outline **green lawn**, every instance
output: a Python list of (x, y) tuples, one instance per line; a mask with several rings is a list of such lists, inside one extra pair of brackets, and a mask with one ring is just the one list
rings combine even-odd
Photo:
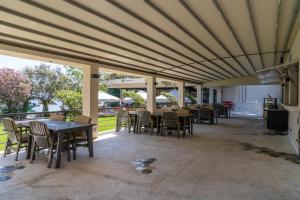
[[(99, 117), (98, 120), (98, 131), (101, 132), (109, 130), (115, 129), (116, 123), (116, 117), (114, 116), (110, 116), (112, 117)], [(3, 133), (3, 128), (1, 124), (0, 125), (0, 150), (1, 152), (4, 148), (4, 144), (3, 144), (6, 140), (6, 136), (1, 134)]]

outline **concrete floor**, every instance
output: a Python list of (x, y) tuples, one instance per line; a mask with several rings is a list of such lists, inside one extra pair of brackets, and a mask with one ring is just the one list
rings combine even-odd
[[(0, 183), (0, 199), (31, 199), (45, 199), (58, 200), (75, 199), (114, 200), (123, 199), (134, 200), (153, 199), (158, 200), (162, 199), (179, 200), (195, 199), (216, 200), (238, 200), (259, 199), (266, 200), (270, 199), (299, 200), (300, 196), (300, 166), (280, 158), (276, 158), (250, 151), (244, 151), (239, 142), (246, 142), (289, 153), (294, 153), (287, 136), (270, 136), (261, 134), (265, 131), (263, 120), (244, 118), (219, 119), (219, 125), (196, 125), (195, 134), (184, 139), (179, 139), (175, 137), (167, 137), (151, 136), (146, 134), (136, 135), (121, 132), (115, 135), (111, 134), (95, 142), (95, 157), (91, 159), (87, 157), (87, 149), (79, 150), (78, 160), (68, 163), (64, 160), (62, 169), (46, 169), (46, 161), (41, 155), (32, 165), (25, 160), (23, 154), (17, 163), (25, 164), (25, 169), (14, 171), (11, 180)], [(136, 171), (131, 163), (134, 159), (153, 157), (157, 159), (153, 166), (153, 174), (142, 174)], [(1, 166), (15, 163), (12, 156), (0, 159)]]

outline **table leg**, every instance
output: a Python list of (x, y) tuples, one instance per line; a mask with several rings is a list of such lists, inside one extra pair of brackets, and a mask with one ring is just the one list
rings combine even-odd
[(92, 157), (94, 156), (94, 151), (93, 142), (92, 127), (91, 127), (87, 129), (86, 132), (86, 136), (88, 141), (89, 149), (89, 156)]
[(134, 115), (134, 131), (132, 132), (137, 133), (137, 124), (138, 126), (137, 121), (137, 115)]
[(160, 133), (161, 129), (160, 131), (160, 125), (159, 116), (156, 116), (157, 124), (157, 136), (162, 133)]
[(185, 137), (186, 133), (186, 117), (184, 117), (183, 120), (183, 139)]
[(57, 138), (58, 136), (57, 143), (56, 158), (55, 164), (55, 168), (60, 168), (61, 166), (61, 158), (62, 154), (63, 142), (62, 143), (63, 138), (63, 134), (60, 132), (59, 131)]
[(193, 125), (194, 121), (192, 120), (191, 120), (190, 121), (191, 125), (190, 123), (191, 129), (191, 135), (193, 135)]
[(52, 138), (48, 154), (48, 162), (47, 167), (50, 168), (51, 166), (52, 161), (53, 157), (53, 150), (55, 139), (55, 137), (52, 137)]

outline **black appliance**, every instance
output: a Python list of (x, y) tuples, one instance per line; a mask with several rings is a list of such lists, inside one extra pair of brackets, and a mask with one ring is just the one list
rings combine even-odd
[(278, 131), (287, 131), (288, 129), (288, 111), (284, 110), (268, 110), (267, 117), (267, 128), (270, 129)]

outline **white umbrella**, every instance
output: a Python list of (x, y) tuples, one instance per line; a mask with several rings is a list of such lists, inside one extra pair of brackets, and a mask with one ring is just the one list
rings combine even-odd
[(162, 95), (160, 95), (156, 97), (156, 102), (159, 103), (169, 103), (170, 102), (168, 98)]
[(102, 91), (99, 91), (98, 94), (98, 101), (101, 102), (119, 102), (120, 100), (119, 98), (109, 94)]
[[(168, 93), (174, 96), (178, 102), (178, 90), (174, 90), (176, 89), (172, 90), (169, 92)], [(186, 97), (185, 98), (185, 102), (187, 103), (191, 103), (191, 102), (190, 98)]]
[(141, 96), (144, 100), (147, 100), (147, 92), (143, 91), (140, 91), (136, 93)]
[(129, 104), (133, 104), (134, 102), (134, 100), (130, 97), (125, 97), (127, 98), (123, 98), (122, 102), (123, 100), (123, 103)]

